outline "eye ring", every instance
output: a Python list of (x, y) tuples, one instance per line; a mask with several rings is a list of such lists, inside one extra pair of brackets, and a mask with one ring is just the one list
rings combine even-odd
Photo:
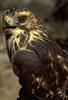
[(27, 17), (28, 16), (19, 16), (18, 19), (20, 23), (21, 21), (21, 23), (25, 21), (26, 21)]

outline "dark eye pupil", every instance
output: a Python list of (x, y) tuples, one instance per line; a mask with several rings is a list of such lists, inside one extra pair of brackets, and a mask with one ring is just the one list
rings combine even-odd
[(25, 21), (27, 17), (25, 16), (22, 16), (17, 18), (20, 20), (18, 21), (21, 22)]

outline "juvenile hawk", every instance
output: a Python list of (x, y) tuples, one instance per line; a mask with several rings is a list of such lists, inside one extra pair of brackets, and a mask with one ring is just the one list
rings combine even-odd
[(22, 87), (19, 94), (20, 98), (17, 99), (20, 100), (68, 100), (68, 62), (68, 54), (65, 53), (55, 41), (51, 38), (46, 30), (45, 26), (35, 17), (33, 13), (27, 10), (21, 9), (22, 10), (10, 11), (6, 11), (3, 16), (4, 26), (3, 28), (6, 39), (7, 49), (10, 61), (12, 64), (13, 69), (15, 73), (19, 78), (19, 81)]

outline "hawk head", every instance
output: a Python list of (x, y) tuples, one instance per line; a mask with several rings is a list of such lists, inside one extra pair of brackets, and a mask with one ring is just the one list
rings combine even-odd
[(11, 35), (16, 36), (20, 33), (18, 32), (25, 29), (27, 30), (34, 29), (32, 28), (36, 27), (37, 20), (33, 14), (29, 11), (27, 10), (22, 10), (24, 9), (20, 10), (15, 10), (17, 11), (11, 10), (13, 11), (8, 10), (4, 12), (3, 21), (4, 19), (4, 25), (3, 29), (7, 38), (9, 38)]

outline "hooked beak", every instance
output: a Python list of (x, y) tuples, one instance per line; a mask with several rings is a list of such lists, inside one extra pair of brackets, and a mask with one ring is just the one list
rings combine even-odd
[(4, 22), (3, 26), (3, 30), (4, 32), (8, 32), (9, 29), (13, 29), (17, 27), (13, 25), (13, 20), (12, 16), (15, 11), (14, 9), (10, 10), (6, 10), (3, 15), (3, 22)]

